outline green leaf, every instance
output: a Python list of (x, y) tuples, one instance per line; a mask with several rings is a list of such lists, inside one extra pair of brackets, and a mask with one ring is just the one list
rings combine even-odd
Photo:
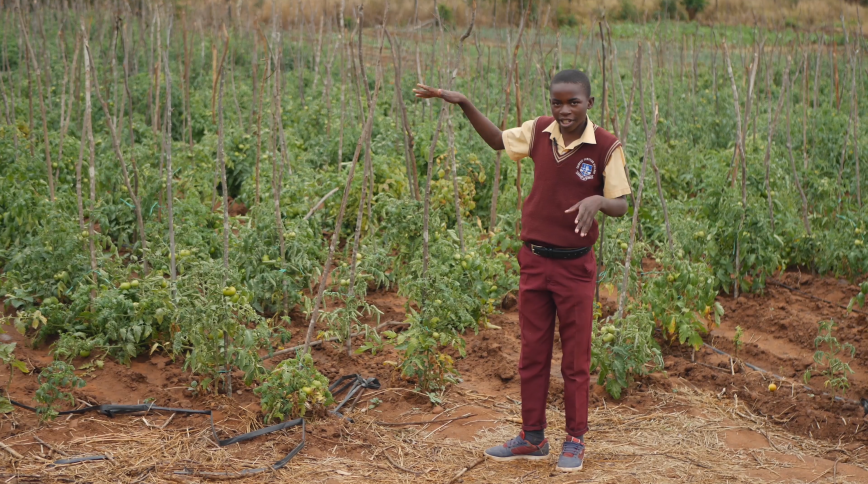
[(29, 371), (25, 363), (19, 360), (13, 360), (13, 361), (9, 363), (12, 367), (17, 369), (23, 373), (27, 374)]

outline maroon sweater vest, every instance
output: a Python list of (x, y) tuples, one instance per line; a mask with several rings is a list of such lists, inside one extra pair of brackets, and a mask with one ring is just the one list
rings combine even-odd
[(599, 233), (596, 219), (585, 237), (575, 232), (576, 212), (565, 213), (565, 211), (580, 201), (592, 195), (603, 195), (604, 179), (603, 174), (610, 156), (621, 143), (614, 135), (597, 126), (593, 126), (596, 144), (583, 143), (562, 155), (557, 152), (556, 142), (549, 133), (543, 131), (554, 121), (554, 117), (544, 116), (536, 120), (530, 145), (530, 156), (534, 163), (534, 180), (532, 189), (523, 206), (521, 240), (548, 247), (573, 248), (592, 246), (597, 240)]

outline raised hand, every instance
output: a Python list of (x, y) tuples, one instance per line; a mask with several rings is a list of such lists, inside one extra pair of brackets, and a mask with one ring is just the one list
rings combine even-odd
[(578, 212), (575, 221), (576, 225), (575, 232), (580, 234), (583, 238), (590, 231), (594, 219), (597, 213), (601, 208), (605, 199), (599, 196), (591, 196), (577, 203), (565, 211), (565, 213)]
[(417, 84), (417, 88), (413, 90), (416, 97), (421, 99), (440, 98), (449, 103), (456, 104), (462, 101), (464, 97), (461, 93), (454, 91), (450, 91), (439, 88), (435, 88), (422, 84)]

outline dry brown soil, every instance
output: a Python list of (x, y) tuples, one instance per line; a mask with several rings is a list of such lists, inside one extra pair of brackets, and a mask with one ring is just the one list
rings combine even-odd
[[(751, 370), (706, 348), (695, 351), (659, 338), (666, 369), (637, 380), (618, 402), (592, 384), (590, 445), (594, 445), (595, 415), (599, 415), (600, 435), (611, 435), (602, 415), (616, 407), (628, 415), (658, 415), (663, 411), (686, 418), (713, 419), (717, 448), (741, 456), (750, 456), (751, 467), (732, 474), (732, 482), (868, 482), (868, 420), (855, 400), (868, 396), (868, 317), (770, 284), (765, 294), (718, 298), (727, 311), (720, 325), (705, 338), (707, 343), (731, 354), (736, 325), (745, 330), (739, 358), (783, 377), (774, 394), (767, 389), (772, 376)], [(314, 418), (308, 428), (307, 446), (286, 469), (267, 479), (292, 483), (302, 468), (313, 463), (344, 468), (312, 482), (349, 482), (365, 475), (346, 462), (375, 466), (369, 478), (383, 482), (406, 482), (416, 477), (398, 462), (382, 461), (383, 454), (417, 442), (462, 446), (468, 465), (484, 444), (519, 429), (519, 381), (516, 369), (520, 343), (517, 310), (513, 308), (491, 318), (501, 329), (467, 334), (467, 357), (455, 359), (463, 381), (445, 393), (442, 415), (387, 363), (399, 359), (394, 351), (350, 357), (330, 342), (312, 351), (319, 367), (330, 380), (351, 372), (379, 378), (384, 390), (366, 393), (355, 408), (356, 425), (329, 415)], [(117, 417), (111, 421), (99, 415), (63, 417), (42, 426), (31, 413), (20, 410), (0, 418), (0, 441), (25, 457), (21, 462), (0, 449), (0, 461), (8, 478), (25, 468), (31, 477), (16, 482), (102, 482), (88, 470), (107, 464), (105, 478), (117, 470), (109, 464), (84, 463), (57, 471), (49, 462), (62, 457), (57, 448), (71, 455), (89, 454), (118, 442), (99, 441), (99, 437), (120, 432), (172, 432), (177, 440), (196, 431), (204, 448), (215, 449), (207, 434), (208, 419), (200, 416), (176, 416), (163, 428), (167, 415)], [(213, 410), (221, 439), (263, 426), (258, 398), (248, 387), (231, 396), (195, 396), (187, 390), (190, 379), (181, 362), (159, 353), (141, 357), (124, 366), (107, 359), (102, 370), (79, 372), (88, 384), (75, 392), (78, 405), (110, 403), (129, 404), (154, 401), (156, 405)], [(850, 390), (840, 402), (822, 394), (824, 377), (816, 376), (809, 382), (813, 393), (801, 385), (803, 372), (811, 364), (818, 321), (833, 318), (839, 322), (838, 338), (856, 346)], [(31, 405), (38, 385), (35, 374), (52, 361), (48, 347), (30, 348), (27, 339), (7, 326), (4, 338), (18, 342), (16, 354), (32, 370), (29, 375), (15, 374), (8, 391), (13, 398)], [(232, 460), (214, 463), (238, 469), (283, 455), (298, 442), (298, 431), (232, 446), (225, 451)], [(776, 280), (844, 306), (859, 289), (845, 281), (787, 272)], [(559, 371), (560, 347), (557, 339), (549, 400), (554, 421), (550, 434), (557, 450), (562, 435), (562, 378)], [(403, 321), (404, 300), (392, 292), (375, 292), (367, 300), (384, 312), (381, 321)], [(142, 482), (201, 482), (195, 478), (173, 477), (170, 471), (184, 466), (176, 462), (162, 470), (152, 465), (133, 475)], [(688, 462), (681, 471), (671, 459), (659, 482), (681, 482), (702, 467)], [(465, 417), (446, 425), (427, 425), (407, 437), (406, 428), (377, 425), (446, 418)], [(465, 482), (499, 482), (491, 464), (485, 463), (458, 480)], [(426, 481), (444, 480), (462, 467), (460, 462), (453, 468), (416, 468)], [(519, 482), (523, 474), (541, 480), (536, 468), (523, 464), (515, 468), (516, 476), (502, 482)], [(589, 471), (610, 469), (614, 461), (601, 455), (596, 463), (589, 447)], [(303, 341), (305, 320), (293, 318), (291, 346)], [(402, 443), (383, 448), (383, 436), (393, 428)], [(705, 479), (701, 470), (693, 482), (723, 482), (723, 477)], [(825, 449), (821, 455), (806, 455), (805, 448)], [(610, 312), (616, 301), (604, 296), (604, 307)], [(373, 477), (376, 469), (401, 477)], [(585, 482), (551, 477), (546, 482)], [(633, 473), (634, 482), (649, 482), (639, 473)], [(88, 361), (78, 358), (74, 363), (78, 368)], [(2, 369), (0, 379), (7, 379), (9, 371)], [(383, 403), (372, 407), (374, 397)]]

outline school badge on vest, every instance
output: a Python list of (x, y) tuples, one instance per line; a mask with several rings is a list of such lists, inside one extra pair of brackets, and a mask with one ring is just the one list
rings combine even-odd
[(596, 169), (595, 163), (592, 159), (588, 158), (584, 158), (578, 163), (576, 173), (579, 178), (584, 181), (590, 180), (594, 176)]

